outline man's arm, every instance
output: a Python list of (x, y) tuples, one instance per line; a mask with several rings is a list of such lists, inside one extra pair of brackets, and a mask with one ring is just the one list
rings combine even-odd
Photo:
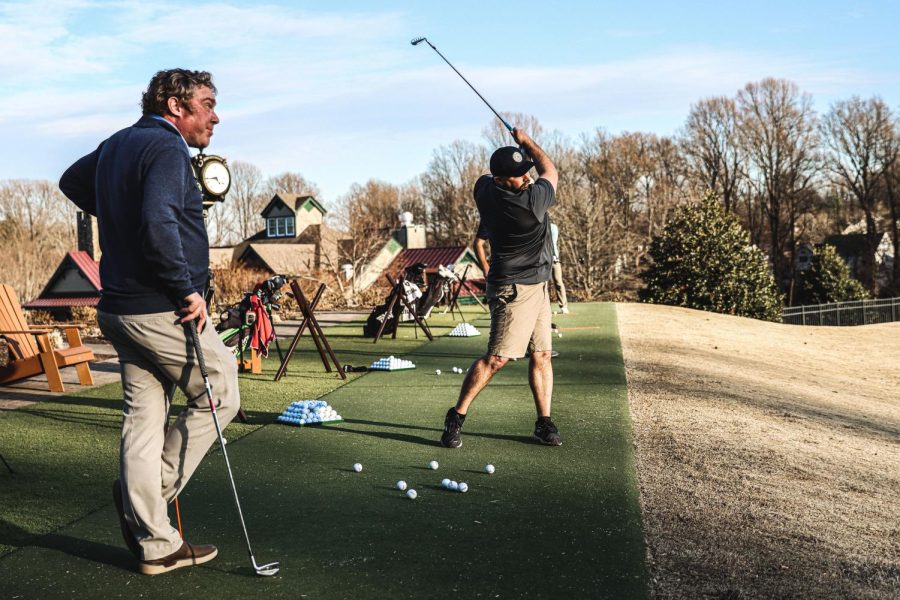
[(103, 143), (95, 151), (81, 158), (74, 163), (65, 171), (60, 180), (59, 187), (63, 194), (81, 210), (96, 217), (96, 186), (95, 182), (97, 163)]
[(487, 256), (487, 240), (479, 237), (476, 237), (473, 243), (475, 253), (485, 277), (486, 277), (489, 271), (489, 264)]
[(555, 192), (558, 181), (558, 173), (555, 166), (546, 154), (528, 134), (522, 130), (515, 128), (512, 133), (514, 139), (528, 154), (535, 164), (535, 168), (540, 178), (546, 179), (551, 185)]

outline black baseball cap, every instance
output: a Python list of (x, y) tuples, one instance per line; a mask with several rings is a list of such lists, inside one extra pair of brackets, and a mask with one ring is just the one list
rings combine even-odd
[(492, 175), (502, 177), (519, 177), (525, 175), (534, 165), (518, 147), (501, 147), (494, 152), (490, 159), (490, 171)]

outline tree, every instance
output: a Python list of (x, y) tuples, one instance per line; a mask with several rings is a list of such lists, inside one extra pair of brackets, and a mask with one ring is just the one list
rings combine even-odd
[(479, 218), (472, 194), (473, 187), (479, 176), (486, 173), (488, 165), (488, 157), (484, 148), (473, 144), (461, 141), (455, 141), (449, 146), (440, 147), (436, 150), (426, 172), (420, 178), (420, 185), (422, 196), (429, 208), (428, 227), (432, 237), (432, 243), (437, 246), (466, 245), (471, 244), (477, 229)]
[(770, 254), (776, 279), (780, 283), (787, 283), (791, 278), (797, 242), (795, 225), (800, 214), (804, 212), (812, 198), (812, 188), (819, 163), (817, 128), (811, 97), (807, 94), (801, 94), (796, 84), (785, 80), (768, 78), (758, 83), (749, 83), (737, 94), (737, 106), (739, 118), (738, 129), (742, 150), (748, 158), (748, 179), (767, 222)]
[(740, 185), (744, 175), (743, 161), (738, 142), (738, 119), (735, 100), (725, 97), (712, 97), (701, 101), (691, 106), (685, 127), (682, 145), (689, 162), (693, 178), (702, 185), (702, 191), (711, 191), (721, 198), (727, 212), (735, 209)]
[(13, 287), (24, 301), (31, 300), (38, 295), (67, 251), (74, 250), (76, 245), (76, 206), (62, 195), (55, 183), (48, 181), (24, 180), (0, 180), (0, 237), (4, 242), (3, 281)]
[(803, 304), (822, 304), (858, 300), (870, 297), (862, 284), (851, 276), (849, 268), (833, 246), (825, 245), (815, 250), (809, 268), (802, 272), (799, 277)]
[(267, 201), (262, 193), (262, 174), (259, 168), (251, 163), (240, 161), (234, 161), (230, 166), (232, 177), (232, 185), (224, 203), (223, 212), (230, 213), (230, 218), (223, 216), (216, 215), (216, 222), (228, 223), (230, 235), (228, 240), (233, 243), (247, 238), (259, 231), (261, 227), (261, 220), (259, 214)]
[(640, 293), (641, 299), (648, 302), (679, 306), (779, 322), (781, 313), (781, 298), (766, 258), (761, 251), (750, 243), (748, 234), (740, 225), (735, 216), (724, 211), (716, 197), (710, 194), (702, 200), (678, 209), (661, 234), (652, 241), (649, 253), (654, 263), (641, 275), (646, 286)]
[(879, 210), (879, 201), (886, 184), (885, 179), (897, 158), (896, 139), (893, 117), (888, 106), (879, 97), (863, 100), (855, 96), (849, 100), (836, 102), (822, 120), (821, 130), (828, 151), (826, 163), (836, 182), (854, 197), (865, 215), (867, 249), (863, 258), (861, 274), (865, 285), (872, 292), (876, 291), (876, 271), (875, 254), (880, 238), (876, 222)]

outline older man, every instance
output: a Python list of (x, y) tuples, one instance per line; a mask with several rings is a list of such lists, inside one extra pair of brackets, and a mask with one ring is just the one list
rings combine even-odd
[[(515, 129), (512, 137), (534, 161), (530, 162), (518, 147), (504, 147), (495, 151), (490, 160), (491, 175), (482, 176), (475, 184), (474, 196), (481, 220), (477, 238), (490, 242), (491, 260), (487, 265), (483, 244), (476, 244), (480, 249), (479, 258), (487, 275), (487, 297), (491, 310), (491, 331), (486, 353), (473, 363), (463, 383), (456, 405), (447, 411), (441, 442), (444, 447), (457, 448), (462, 445), (461, 431), (469, 406), (494, 375), (510, 360), (530, 355), (529, 380), (537, 414), (533, 437), (540, 443), (552, 446), (561, 446), (561, 437), (550, 417), (553, 380), (551, 357), (552, 346), (549, 289), (552, 255), (548, 210), (554, 203), (558, 175), (554, 165), (540, 147), (523, 131)], [(540, 177), (534, 183), (527, 174), (533, 166)]]
[[(106, 139), (96, 150), (74, 163), (61, 178), (60, 188), (80, 209), (97, 216), (102, 257), (100, 267), (102, 290), (98, 311), (99, 326), (119, 354), (124, 401), (120, 456), (120, 480), (114, 483), (113, 494), (126, 544), (139, 560), (139, 572), (153, 575), (212, 560), (218, 552), (213, 545), (193, 545), (182, 540), (168, 518), (167, 506), (182, 490), (217, 435), (205, 395), (205, 389), (185, 327), (197, 327), (222, 423), (229, 423), (239, 408), (236, 360), (210, 327), (204, 327), (207, 317), (203, 294), (208, 283), (209, 246), (203, 217), (202, 196), (192, 169), (189, 147), (206, 148), (217, 123), (216, 90), (209, 73), (178, 69), (157, 72), (142, 97), (143, 115), (138, 122)], [(184, 391), (189, 403), (166, 433), (168, 406), (176, 385)]]

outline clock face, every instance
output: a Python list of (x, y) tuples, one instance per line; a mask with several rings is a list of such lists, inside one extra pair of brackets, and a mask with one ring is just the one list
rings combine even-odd
[(222, 162), (218, 160), (207, 160), (203, 165), (200, 176), (201, 183), (208, 193), (215, 196), (222, 196), (227, 192), (230, 187), (230, 173), (226, 165)]

